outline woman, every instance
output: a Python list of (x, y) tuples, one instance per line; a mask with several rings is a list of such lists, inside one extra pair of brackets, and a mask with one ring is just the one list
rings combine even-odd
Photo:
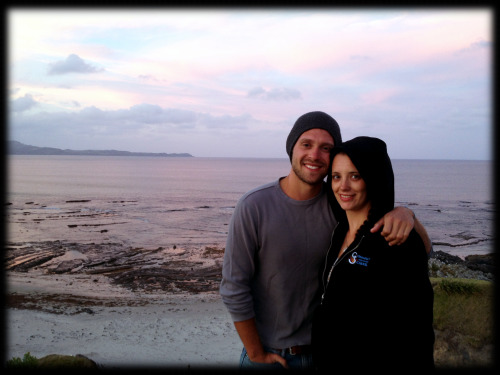
[(433, 291), (428, 277), (427, 254), (420, 236), (413, 230), (405, 244), (391, 247), (379, 233), (371, 233), (370, 229), (377, 220), (394, 207), (394, 177), (391, 162), (387, 153), (386, 144), (380, 139), (368, 137), (357, 137), (334, 148), (327, 182), (330, 187), (330, 203), (339, 222), (334, 231), (322, 276), (323, 293), (321, 303), (314, 317), (312, 342), (315, 365), (321, 370), (342, 367), (353, 369), (391, 369), (403, 367), (410, 369), (430, 369), (434, 367), (433, 352), (434, 339), (433, 322)]

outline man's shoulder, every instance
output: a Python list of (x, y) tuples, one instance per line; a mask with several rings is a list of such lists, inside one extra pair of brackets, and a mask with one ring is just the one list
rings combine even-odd
[(275, 195), (278, 190), (279, 186), (278, 180), (277, 180), (254, 188), (243, 195), (238, 201), (235, 209), (235, 213), (239, 212), (259, 210), (270, 208), (268, 207), (275, 204), (271, 202), (276, 202)]
[(275, 180), (275, 181), (264, 184), (255, 188), (254, 188), (246, 193), (242, 196), (241, 200), (246, 200), (252, 197), (254, 198), (258, 198), (267, 194), (273, 193), (278, 186), (279, 184), (279, 180)]

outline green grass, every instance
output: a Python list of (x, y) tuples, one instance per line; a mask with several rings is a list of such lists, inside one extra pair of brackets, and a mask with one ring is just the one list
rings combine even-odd
[(29, 352), (24, 355), (23, 359), (15, 357), (6, 362), (6, 368), (14, 370), (48, 369), (63, 369), (84, 368), (89, 369), (96, 368), (96, 365), (90, 360), (81, 356), (74, 356), (53, 354), (40, 358), (33, 357)]
[(22, 359), (18, 357), (14, 357), (6, 362), (6, 368), (17, 369), (34, 369), (38, 367), (38, 359), (30, 354), (31, 353), (27, 352)]
[(493, 282), (487, 281), (468, 279), (444, 278), (431, 278), (431, 282), (434, 290), (434, 328), (442, 331), (447, 330), (461, 334), (469, 340), (469, 344), (480, 349), (484, 345), (493, 343), (494, 307), (494, 297)]

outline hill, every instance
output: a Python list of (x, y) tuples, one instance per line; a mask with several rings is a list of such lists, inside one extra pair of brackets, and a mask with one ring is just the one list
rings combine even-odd
[(8, 141), (7, 146), (8, 154), (11, 155), (80, 155), (103, 156), (138, 156), (161, 157), (194, 157), (188, 153), (158, 153), (136, 152), (113, 150), (78, 150), (62, 149), (47, 147), (40, 147), (28, 145), (15, 141)]

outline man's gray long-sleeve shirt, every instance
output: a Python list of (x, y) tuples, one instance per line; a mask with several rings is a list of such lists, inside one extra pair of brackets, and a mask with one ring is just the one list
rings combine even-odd
[(234, 321), (241, 321), (256, 317), (257, 329), (263, 345), (274, 348), (282, 348), (298, 345), (307, 345), (311, 343), (312, 314), (319, 301), (318, 295), (321, 269), (330, 244), (331, 234), (336, 223), (327, 200), (326, 191), (324, 187), (319, 195), (310, 200), (298, 201), (290, 198), (281, 190), (278, 180), (247, 192), (239, 201), (231, 219), (224, 257), (220, 294)]

